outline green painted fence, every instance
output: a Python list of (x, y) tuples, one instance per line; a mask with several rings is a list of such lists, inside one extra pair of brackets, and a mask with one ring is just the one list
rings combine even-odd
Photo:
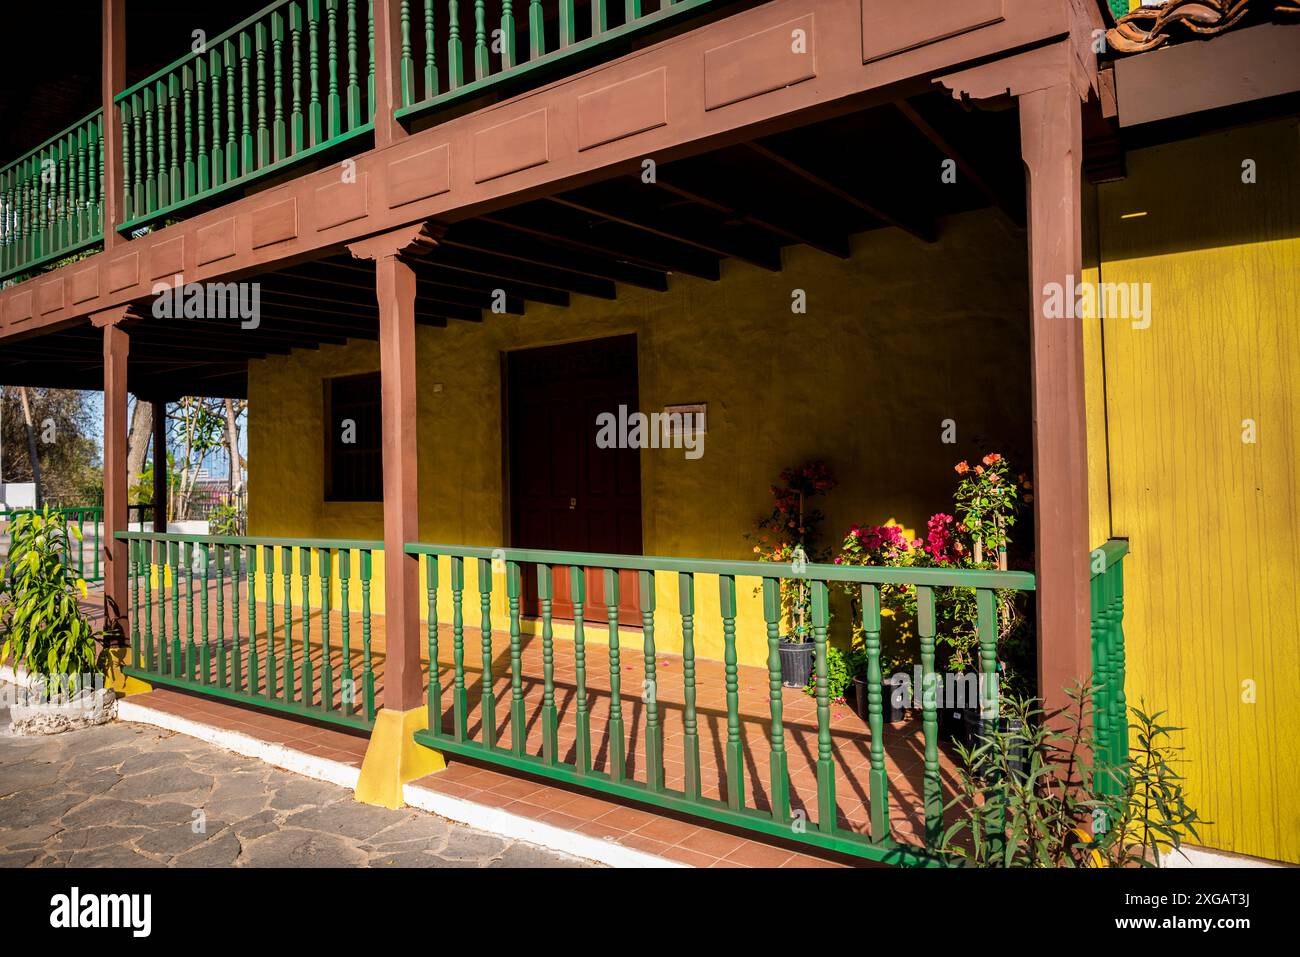
[[(64, 515), (69, 530), (76, 528), (77, 535), (69, 534), (66, 541), (67, 563), (86, 582), (92, 584), (103, 580), (101, 533), (103, 526), (103, 508), (96, 506), (51, 508), (49, 512)], [(38, 512), (34, 509), (15, 509), (0, 512), (0, 548), (8, 549), (8, 523), (21, 514)]]
[(0, 280), (67, 256), (102, 242), (103, 181), (102, 110), (97, 110), (0, 169)]
[(278, 0), (175, 62), (121, 92), (114, 99), (122, 132), (122, 164), (126, 186), (122, 230), (149, 222), (286, 169), (373, 129), (373, 66), (370, 3), (365, 0)]
[(401, 0), (400, 73), (401, 77), (399, 117), (414, 116), (505, 82), (527, 77), (526, 84), (537, 85), (550, 78), (550, 66), (581, 58), (600, 47), (611, 49), (616, 42), (706, 6), (716, 0), (468, 0)]
[[(429, 669), (429, 728), (416, 733), (416, 740), (430, 747), (821, 848), (903, 865), (940, 863), (926, 847), (898, 841), (891, 835), (883, 738), (883, 679), (880, 660), (880, 590), (883, 585), (916, 585), (923, 675), (924, 809), (926, 844), (938, 845), (943, 829), (935, 659), (935, 589), (973, 588), (978, 600), (981, 671), (997, 674), (995, 592), (1000, 589), (1034, 590), (1034, 577), (1029, 573), (913, 568), (880, 568), (810, 564), (797, 577), (790, 567), (773, 564), (418, 544), (407, 544), (406, 552), (421, 556), (429, 606), (437, 608), (439, 590), (451, 592), (454, 673), (449, 687), (443, 688), (437, 669)], [(846, 583), (859, 589), (868, 662), (870, 747), (870, 834), (858, 834), (837, 824), (827, 657), (830, 587)], [(783, 725), (783, 694), (780, 659), (780, 581), (798, 578), (811, 589), (812, 636), (815, 646), (817, 741), (815, 810), (805, 828), (794, 827)], [(737, 578), (755, 579), (761, 588), (768, 649), (770, 716), (770, 809), (747, 804), (736, 664)], [(726, 671), (725, 798), (717, 800), (701, 795), (695, 690), (696, 587), (698, 575), (717, 576)], [(648, 699), (644, 729), (645, 782), (627, 774), (621, 702), (618, 585), (620, 569), (638, 573)], [(676, 630), (683, 636), (685, 790), (671, 789), (664, 784), (662, 732), (654, 700), (656, 630)], [(565, 763), (557, 749), (552, 623), (555, 569), (568, 567), (575, 610), (576, 736), (575, 761)], [(520, 616), (523, 575), (527, 567), (537, 574), (543, 663), (540, 754), (525, 747), (528, 718), (522, 693)], [(594, 627), (607, 635), (611, 692), (608, 771), (593, 770), (590, 703), (586, 688), (586, 632)], [(492, 678), (492, 621), (493, 562), (504, 563), (510, 657), (509, 748), (497, 744)], [(467, 727), (463, 606), (466, 562), (477, 562), (483, 671), (480, 735), (472, 739)], [(606, 624), (582, 621), (586, 576), (591, 570), (603, 575)], [(656, 609), (654, 577), (662, 573), (676, 574), (679, 596), (675, 610)], [(438, 660), (439, 632), (429, 627), (429, 660)], [(444, 700), (451, 702), (452, 729), (443, 728)]]
[(371, 587), (374, 555), (383, 545), (373, 541), (301, 540), (130, 532), (117, 535), (128, 543), (131, 664), (125, 672), (156, 685), (173, 686), (327, 722), (363, 729), (371, 727), (377, 705), (372, 652)]
[(1125, 654), (1123, 629), (1124, 603), (1123, 561), (1128, 551), (1127, 540), (1112, 539), (1092, 552), (1091, 603), (1091, 621), (1093, 684), (1093, 723), (1095, 739), (1098, 743), (1095, 761), (1098, 767), (1096, 785), (1103, 793), (1118, 794), (1118, 781), (1105, 769), (1110, 768), (1121, 774), (1129, 759), (1129, 734), (1128, 711), (1125, 694)]

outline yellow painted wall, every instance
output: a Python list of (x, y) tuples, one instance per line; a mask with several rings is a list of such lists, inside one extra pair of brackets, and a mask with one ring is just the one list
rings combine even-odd
[[(850, 524), (890, 519), (917, 528), (934, 510), (951, 510), (955, 461), (995, 447), (1027, 467), (1030, 453), (1025, 239), (988, 211), (959, 215), (944, 224), (942, 241), (930, 246), (892, 229), (855, 237), (852, 258), (844, 261), (804, 248), (787, 249), (780, 274), (728, 261), (718, 283), (674, 275), (665, 294), (622, 286), (614, 303), (575, 296), (570, 309), (531, 306), (526, 317), (489, 316), (484, 323), (418, 329), (420, 514), (422, 540), (492, 547), (508, 544), (503, 502), (501, 355), (506, 350), (633, 332), (638, 336), (641, 408), (650, 412), (671, 403), (708, 402), (708, 430), (702, 458), (688, 462), (680, 449), (642, 452), (643, 548), (648, 555), (752, 559), (744, 534), (770, 505), (768, 487), (782, 468), (819, 456), (833, 465), (842, 486), (822, 502), (836, 544)], [(376, 344), (357, 342), (258, 361), (250, 366), (250, 535), (381, 538), (381, 505), (322, 502), (322, 379), (378, 368)], [(742, 661), (757, 664), (767, 659), (756, 581), (741, 582), (737, 648)], [(720, 659), (722, 650), (716, 579), (697, 581), (697, 653)], [(660, 649), (680, 648), (675, 575), (662, 575), (658, 584)], [(475, 568), (467, 568), (467, 620), (478, 623)], [(941, 444), (941, 421), (957, 420), (958, 445)], [(807, 292), (807, 315), (791, 313), (794, 289)], [(450, 593), (442, 589), (440, 615), (450, 615)], [(375, 608), (382, 611), (382, 588), (376, 585)]]
[[(1300, 128), (1294, 119), (1129, 153), (1127, 179), (1098, 188), (1089, 235), (1102, 282), (1151, 282), (1153, 323), (1143, 331), (1120, 319), (1090, 324), (1089, 417), (1093, 532), (1098, 542), (1108, 533), (1132, 539), (1125, 570), (1128, 701), (1169, 709), (1172, 722), (1182, 725), (1190, 799), (1213, 824), (1204, 828), (1202, 844), (1248, 854), (1300, 863), (1300, 571), (1300, 197)], [(1258, 183), (1241, 182), (1245, 160), (1255, 160)], [(1258, 441), (1242, 442), (1245, 419), (1254, 420)]]

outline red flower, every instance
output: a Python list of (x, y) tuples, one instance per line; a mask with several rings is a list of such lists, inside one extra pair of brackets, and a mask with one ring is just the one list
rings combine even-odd
[(959, 474), (966, 474), (970, 469), (968, 463), (964, 460), (955, 465), (955, 471)]

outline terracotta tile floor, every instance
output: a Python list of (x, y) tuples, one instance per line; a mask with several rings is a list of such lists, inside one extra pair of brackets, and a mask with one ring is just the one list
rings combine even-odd
[[(452, 759), (451, 767), (420, 785), (691, 863), (791, 866), (817, 860), (813, 856), (628, 804), (493, 769), (478, 762)], [(196, 696), (158, 691), (144, 700), (167, 701), (166, 707), (187, 708), (206, 721), (359, 765), (365, 737)], [(839, 826), (861, 832), (868, 829), (869, 730), (848, 704), (831, 703), (831, 727)], [(920, 843), (923, 745), (918, 720), (909, 720), (884, 728), (884, 748), (888, 774), (891, 829), (898, 840)], [(749, 807), (769, 809), (770, 709), (766, 668), (739, 666), (739, 715), (744, 757), (744, 799)], [(728, 733), (723, 663), (697, 658), (696, 683), (702, 790), (710, 798), (725, 797), (725, 744)], [(783, 715), (792, 807), (816, 820), (816, 701), (798, 689), (783, 689)], [(628, 776), (645, 781), (644, 741), (647, 709), (638, 692), (643, 687), (644, 665), (639, 630), (624, 629), (621, 640), (622, 705)], [(665, 784), (681, 790), (684, 778), (682, 658), (662, 652), (656, 656), (658, 709), (663, 730)], [(587, 683), (594, 767), (608, 772), (610, 690), (607, 646), (587, 641)], [(561, 760), (575, 760), (576, 689), (572, 641), (554, 641), (554, 678)], [(540, 637), (524, 635), (521, 644), (521, 682), (525, 703), (527, 752), (541, 754), (540, 709), (543, 693)], [(492, 684), (499, 746), (511, 746), (514, 732), (510, 722), (511, 678), (508, 634), (493, 633)], [(464, 636), (469, 735), (481, 737), (481, 632), (466, 626)], [(451, 731), (452, 638), (450, 624), (439, 625), (439, 674), (443, 689), (443, 729)], [(372, 654), (377, 700), (382, 703), (384, 631), (382, 615), (373, 618)], [(331, 659), (336, 676), (342, 673), (341, 620), (336, 611), (331, 620)], [(360, 617), (351, 616), (352, 667), (357, 678), (362, 674)], [(952, 753), (944, 745), (940, 757), (945, 799), (956, 782)], [(319, 677), (321, 660), (319, 615), (311, 619), (311, 660)], [(283, 608), (277, 608), (276, 651), (282, 653)], [(264, 611), (259, 607), (258, 646), (265, 657)], [(302, 623), (294, 621), (295, 646), (301, 656)], [(216, 631), (215, 596), (209, 602), (211, 632)], [(228, 637), (231, 606), (228, 596), (224, 603)], [(313, 703), (319, 704), (319, 678)]]

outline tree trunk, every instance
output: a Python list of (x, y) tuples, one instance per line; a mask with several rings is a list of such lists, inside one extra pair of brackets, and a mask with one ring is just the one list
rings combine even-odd
[(128, 440), (127, 469), (128, 488), (138, 483), (144, 467), (145, 457), (152, 434), (152, 407), (151, 403), (137, 399), (132, 414)]
[(40, 467), (37, 451), (36, 437), (27, 389), (20, 386), (18, 390), (23, 411), (28, 443), (28, 447), (35, 490), (35, 503), (38, 508), (43, 504)]
[(225, 398), (224, 405), (226, 424), (226, 440), (230, 464), (230, 488), (233, 496), (238, 496), (242, 488), (242, 464), (239, 451), (239, 434), (236, 414), (233, 400)]

